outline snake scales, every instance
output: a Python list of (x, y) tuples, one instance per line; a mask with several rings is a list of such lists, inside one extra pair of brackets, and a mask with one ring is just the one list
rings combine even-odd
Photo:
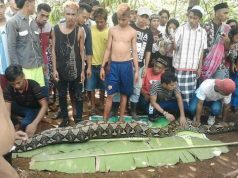
[(151, 128), (144, 124), (138, 122), (118, 123), (113, 123), (97, 122), (97, 123), (89, 121), (84, 121), (72, 127), (57, 128), (46, 130), (36, 135), (25, 142), (25, 143), (19, 140), (15, 143), (16, 148), (14, 152), (22, 152), (31, 150), (48, 145), (52, 144), (63, 143), (71, 143), (78, 142), (80, 143), (85, 142), (91, 139), (110, 138), (135, 137), (165, 137), (175, 135), (177, 132), (186, 130), (189, 131), (193, 131), (210, 134), (221, 133), (236, 130), (238, 130), (238, 123), (229, 123), (229, 127), (220, 127), (216, 125), (211, 127), (207, 126), (201, 126), (197, 128), (193, 127), (189, 121), (185, 128), (181, 129), (178, 121), (171, 122), (166, 128)]

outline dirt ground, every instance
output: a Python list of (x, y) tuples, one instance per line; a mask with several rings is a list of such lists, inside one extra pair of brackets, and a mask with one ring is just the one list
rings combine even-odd
[[(35, 171), (29, 170), (29, 159), (17, 158), (13, 160), (13, 165), (18, 171), (22, 178), (108, 178), (106, 177), (115, 178), (177, 178), (221, 178), (228, 173), (238, 169), (238, 145), (229, 147), (230, 151), (227, 153), (209, 160), (202, 161), (198, 161), (194, 163), (185, 164), (181, 163), (174, 166), (152, 167), (137, 169), (132, 171), (122, 172), (96, 173), (92, 174), (67, 174), (55, 172), (39, 171)], [(238, 142), (238, 133), (236, 132), (227, 133), (207, 136), (212, 140), (219, 140), (225, 142)], [(51, 120), (55, 114), (54, 112), (49, 112), (48, 118), (51, 123), (42, 122), (39, 128), (39, 131), (52, 127), (52, 125), (57, 125), (58, 120)], [(230, 113), (231, 120), (237, 119), (237, 114)], [(88, 119), (88, 113), (87, 108), (83, 110), (87, 112), (84, 113), (84, 119)], [(99, 115), (102, 111), (102, 108), (98, 112)]]

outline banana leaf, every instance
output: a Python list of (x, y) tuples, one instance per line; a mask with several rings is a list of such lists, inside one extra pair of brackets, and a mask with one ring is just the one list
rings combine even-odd
[(17, 157), (31, 157), (30, 169), (37, 170), (41, 170), (56, 171), (68, 173), (92, 173), (97, 172), (120, 171), (127, 171), (150, 166), (154, 167), (168, 165), (174, 165), (180, 162), (183, 163), (188, 163), (211, 158), (219, 155), (222, 153), (226, 153), (230, 150), (225, 146), (221, 146), (222, 142), (218, 141), (212, 141), (207, 139), (204, 134), (189, 132), (186, 131), (172, 137), (160, 138), (151, 138), (148, 140), (134, 141), (131, 137), (131, 141), (127, 140), (117, 140), (117, 139), (97, 141), (89, 141), (85, 143), (81, 143), (53, 145), (23, 153), (17, 153)]

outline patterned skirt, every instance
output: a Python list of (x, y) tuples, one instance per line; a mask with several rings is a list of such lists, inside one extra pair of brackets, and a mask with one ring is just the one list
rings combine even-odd
[(175, 70), (175, 74), (177, 78), (179, 88), (184, 102), (186, 102), (188, 105), (193, 96), (196, 89), (197, 79), (197, 72), (195, 71), (183, 71)]

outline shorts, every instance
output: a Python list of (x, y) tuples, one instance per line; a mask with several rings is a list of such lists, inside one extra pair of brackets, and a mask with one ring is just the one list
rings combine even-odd
[(87, 78), (86, 86), (85, 90), (90, 91), (94, 91), (96, 89), (105, 90), (105, 83), (104, 81), (100, 79), (100, 73), (101, 65), (97, 66), (92, 65), (92, 74), (90, 78)]
[(26, 79), (30, 79), (36, 81), (41, 87), (45, 86), (45, 83), (43, 70), (42, 66), (40, 67), (29, 69), (27, 69), (23, 68), (23, 72), (25, 75)]
[(133, 65), (131, 60), (129, 61), (125, 61), (121, 62), (113, 61), (110, 63), (110, 68), (109, 72), (106, 76), (106, 90), (108, 95), (112, 95), (116, 93), (120, 93), (124, 95), (130, 96), (133, 92)]

